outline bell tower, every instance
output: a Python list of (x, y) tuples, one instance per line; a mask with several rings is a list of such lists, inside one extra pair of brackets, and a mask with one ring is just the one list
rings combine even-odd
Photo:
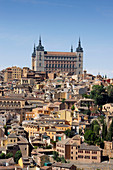
[(83, 48), (81, 46), (81, 42), (79, 37), (78, 47), (76, 48), (77, 58), (77, 70), (76, 74), (78, 75), (83, 73)]
[(36, 48), (36, 54), (35, 67), (35, 71), (44, 71), (44, 48), (41, 43), (41, 36), (39, 39), (39, 44)]
[(35, 68), (35, 62), (36, 56), (36, 52), (35, 43), (34, 45), (34, 50), (32, 54), (32, 68), (33, 72)]

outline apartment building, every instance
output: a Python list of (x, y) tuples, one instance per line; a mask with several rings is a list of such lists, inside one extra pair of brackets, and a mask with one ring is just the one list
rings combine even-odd
[(65, 139), (61, 141), (57, 142), (56, 146), (56, 150), (59, 154), (60, 157), (64, 156), (65, 159), (69, 159), (73, 161), (80, 161), (90, 163), (94, 162), (95, 163), (99, 163), (101, 162), (102, 154), (102, 148), (101, 150), (98, 146), (90, 145), (89, 145), (85, 143), (81, 143), (81, 139), (79, 135), (78, 135), (74, 136), (74, 137), (70, 139), (70, 138)]
[(14, 80), (21, 80), (22, 74), (22, 69), (20, 67), (12, 66), (14, 67), (10, 67), (6, 68), (5, 72), (4, 73), (4, 82), (8, 82)]

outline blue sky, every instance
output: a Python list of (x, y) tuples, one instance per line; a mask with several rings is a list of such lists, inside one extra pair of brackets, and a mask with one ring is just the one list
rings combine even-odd
[(107, 74), (109, 77), (113, 77), (113, 69), (112, 65), (113, 61), (113, 0), (0, 0), (0, 70), (7, 67), (16, 65), (22, 67), (26, 66), (31, 67), (31, 54), (33, 49), (34, 43), (38, 44), (38, 39), (41, 34), (42, 39), (42, 43), (47, 51), (70, 51), (71, 43), (74, 47), (74, 51), (77, 46), (79, 37), (80, 35), (81, 39), (82, 45), (84, 49), (84, 69), (88, 70), (88, 72), (95, 74), (101, 73), (103, 75)]

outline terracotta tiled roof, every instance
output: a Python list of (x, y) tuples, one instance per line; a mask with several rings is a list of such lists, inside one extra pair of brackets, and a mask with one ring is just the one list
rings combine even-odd
[(89, 150), (98, 151), (103, 150), (97, 146), (91, 145), (89, 145), (85, 143), (84, 143), (82, 144), (81, 144), (79, 149), (82, 150), (80, 149), (85, 150)]
[(48, 52), (44, 55), (47, 56), (76, 56), (76, 53), (74, 52), (54, 52), (46, 51)]

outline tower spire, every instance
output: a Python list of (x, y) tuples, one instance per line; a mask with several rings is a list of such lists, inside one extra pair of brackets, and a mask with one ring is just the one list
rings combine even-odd
[(41, 45), (41, 35), (39, 38), (39, 45)]
[(83, 52), (83, 48), (81, 46), (81, 41), (79, 36), (78, 48), (77, 46), (76, 51), (77, 52)]
[(41, 36), (39, 36), (39, 44), (36, 49), (38, 51), (44, 51), (44, 47), (42, 45), (41, 40)]
[(35, 46), (35, 42), (34, 44), (34, 54), (36, 50)]
[(81, 47), (81, 43), (80, 38), (79, 36), (79, 45), (77, 46)]
[(71, 44), (71, 52), (73, 52), (73, 46)]

